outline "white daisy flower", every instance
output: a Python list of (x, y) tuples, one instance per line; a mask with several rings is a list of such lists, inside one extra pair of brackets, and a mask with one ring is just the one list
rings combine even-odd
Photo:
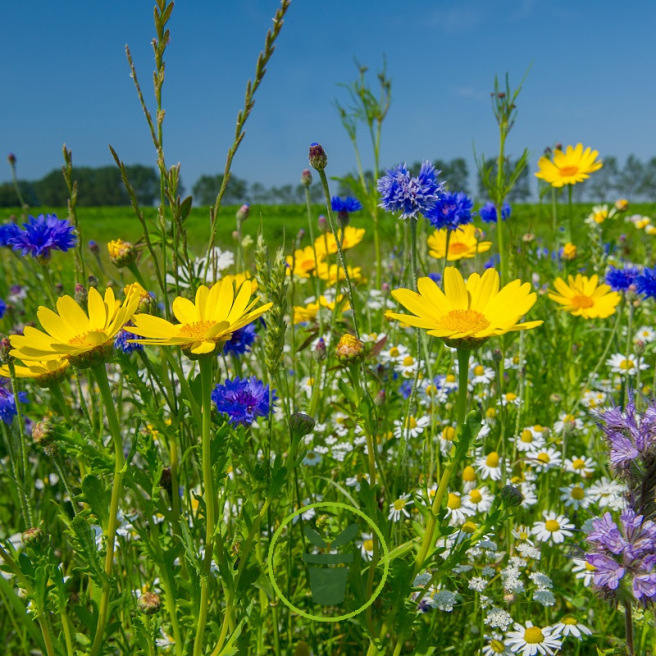
[(587, 390), (583, 395), (581, 402), (586, 408), (590, 409), (594, 409), (604, 405), (606, 401), (607, 397), (606, 392), (602, 391), (595, 391)]
[(585, 587), (590, 587), (593, 582), (593, 575), (597, 568), (583, 559), (576, 559), (575, 557), (572, 570), (576, 575), (576, 579), (582, 580)]
[(421, 365), (420, 360), (415, 359), (412, 355), (408, 354), (400, 360), (395, 363), (395, 370), (400, 373), (405, 378), (414, 378), (418, 369)]
[(640, 359), (638, 356), (630, 354), (626, 356), (619, 353), (616, 353), (609, 358), (606, 362), (613, 372), (625, 376), (634, 376), (638, 371), (647, 369), (649, 365)]
[(521, 452), (526, 452), (536, 448), (538, 449), (543, 447), (545, 443), (545, 440), (542, 432), (535, 431), (531, 428), (524, 428), (517, 437), (511, 439), (511, 441), (515, 442), (517, 450)]
[(561, 413), (558, 421), (555, 422), (554, 427), (554, 431), (559, 434), (566, 430), (569, 432), (580, 431), (584, 428), (584, 424), (582, 420), (574, 415), (565, 413)]
[(656, 340), (656, 331), (652, 328), (648, 326), (642, 326), (635, 332), (633, 337), (635, 342), (637, 340), (647, 343), (650, 343)]
[(379, 357), (383, 364), (391, 364), (395, 365), (402, 361), (409, 353), (409, 349), (402, 345), (391, 345), (383, 350), (381, 350)]
[(577, 639), (581, 640), (584, 635), (591, 635), (592, 631), (586, 626), (578, 622), (576, 618), (570, 615), (563, 618), (560, 622), (554, 625), (554, 630), (558, 632), (561, 635), (565, 637), (571, 636)]
[(372, 559), (374, 551), (374, 546), (373, 535), (369, 533), (362, 534), (362, 540), (357, 543), (360, 548), (361, 553), (363, 560), (369, 561)]
[(443, 405), (446, 401), (448, 397), (448, 390), (442, 386), (438, 380), (431, 381), (428, 379), (423, 379), (419, 381), (418, 388), (418, 397), (423, 404), (429, 406), (434, 404), (439, 405)]
[(528, 464), (538, 471), (544, 471), (555, 468), (559, 468), (562, 463), (562, 458), (560, 453), (552, 447), (547, 447), (545, 448), (532, 450), (528, 452), (526, 456)]
[(614, 510), (619, 510), (623, 509), (626, 503), (624, 496), (627, 488), (622, 484), (611, 480), (606, 477), (603, 477), (588, 488), (588, 494), (600, 508), (608, 508)]
[(456, 429), (452, 426), (444, 426), (439, 436), (439, 444), (442, 455), (446, 456), (450, 456), (453, 446), (453, 442), (456, 436)]
[(583, 477), (587, 477), (594, 473), (595, 466), (595, 462), (587, 456), (582, 455), (566, 459), (564, 463), (566, 471), (577, 474)]
[(507, 392), (501, 396), (501, 401), (504, 406), (512, 405), (519, 406), (520, 401), (519, 396), (512, 392)]
[(486, 636), (487, 643), (484, 646), (482, 650), (482, 656), (512, 656), (512, 653), (503, 641), (503, 636), (500, 634), (494, 634), (491, 636)]
[(308, 451), (302, 461), (302, 464), (310, 466), (316, 465), (320, 463), (322, 459), (321, 455), (313, 451)]
[(494, 369), (478, 364), (470, 368), (469, 374), (470, 382), (472, 386), (479, 384), (488, 385), (494, 380), (495, 374)]
[(466, 499), (467, 504), (476, 512), (486, 513), (491, 508), (494, 497), (493, 495), (486, 486), (482, 486), (479, 488), (475, 488), (470, 490), (467, 498)]
[(554, 512), (550, 511), (543, 511), (544, 521), (539, 521), (535, 522), (532, 528), (532, 532), (540, 542), (552, 542), (556, 544), (563, 543), (566, 537), (571, 537), (573, 534), (574, 524), (568, 521), (564, 515), (558, 515)]
[(547, 627), (541, 628), (533, 625), (531, 621), (527, 621), (525, 626), (518, 623), (514, 624), (514, 631), (509, 632), (506, 637), (508, 645), (513, 653), (517, 654), (521, 652), (521, 656), (534, 656), (537, 654), (544, 656), (554, 656), (561, 647), (562, 642), (558, 637), (557, 632), (551, 627)]
[(458, 492), (449, 492), (448, 495), (446, 516), (450, 519), (449, 524), (451, 526), (460, 526), (470, 517), (476, 512)]
[(517, 525), (512, 529), (512, 534), (516, 539), (528, 542), (533, 545), (533, 541), (529, 538), (531, 538), (531, 530), (528, 526), (522, 525)]
[(561, 494), (561, 499), (564, 503), (565, 507), (570, 507), (577, 511), (580, 508), (587, 508), (592, 503), (592, 499), (586, 494), (585, 488), (582, 484), (578, 483), (563, 487), (560, 488)]
[(396, 500), (389, 505), (389, 511), (388, 519), (395, 521), (400, 521), (402, 513), (407, 518), (411, 517), (406, 507), (414, 503), (412, 499), (410, 499), (411, 494), (403, 494)]
[(502, 460), (496, 451), (492, 451), (485, 456), (481, 456), (475, 460), (476, 469), (480, 472), (481, 478), (485, 479), (498, 480), (502, 479)]
[(508, 370), (513, 369), (519, 369), (521, 364), (520, 359), (518, 354), (512, 357), (508, 357), (504, 359), (504, 369)]
[(394, 421), (394, 436), (397, 438), (413, 438), (422, 434), (424, 430), (430, 423), (430, 418), (425, 415), (417, 419), (413, 416), (409, 416), (404, 420), (399, 419)]

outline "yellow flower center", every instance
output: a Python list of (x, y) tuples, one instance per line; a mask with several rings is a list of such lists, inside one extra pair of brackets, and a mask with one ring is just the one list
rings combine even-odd
[(553, 519), (552, 519), (545, 521), (545, 529), (548, 531), (553, 533), (561, 529), (560, 528), (559, 522)]
[(537, 459), (538, 461), (544, 464), (549, 464), (551, 461), (549, 454), (545, 452), (540, 452), (542, 453), (538, 454)]
[(373, 551), (373, 540), (371, 539), (366, 539), (368, 540), (364, 540), (363, 545), (364, 550), (367, 551)]
[(470, 492), (470, 500), (472, 503), (477, 504), (481, 502), (482, 500), (482, 496), (481, 492), (477, 489), (475, 489)]
[(437, 325), (439, 329), (448, 331), (452, 333), (476, 333), (485, 330), (490, 324), (487, 318), (481, 313), (477, 311), (468, 309), (469, 310), (452, 310), (438, 320)]
[(395, 500), (393, 505), (395, 510), (399, 511), (403, 509), (405, 505), (405, 500), (401, 499), (396, 499), (398, 500)]
[(476, 529), (477, 528), (475, 523), (471, 521), (466, 521), (462, 526), (462, 531), (469, 534), (473, 533)]
[(455, 254), (461, 254), (468, 251), (470, 247), (466, 243), (460, 242), (453, 242), (449, 244), (449, 252)]
[(531, 431), (527, 429), (526, 429), (524, 430), (523, 430), (520, 436), (521, 441), (525, 443), (531, 443), (535, 440)]
[(571, 298), (571, 304), (574, 308), (579, 309), (584, 308), (589, 308), (594, 306), (594, 301), (589, 297), (583, 294), (579, 294)]
[(452, 426), (448, 426), (443, 429), (442, 435), (442, 439), (446, 440), (447, 441), (453, 441), (453, 440), (455, 436), (455, 430)]
[(567, 616), (562, 619), (562, 623), (568, 625), (577, 625), (578, 621), (573, 617), (571, 616)]
[(475, 475), (475, 471), (473, 467), (471, 466), (466, 466), (463, 471), (462, 477), (465, 482), (471, 482), (475, 481), (476, 476)]
[(453, 510), (461, 507), (461, 500), (460, 496), (454, 493), (449, 493), (448, 497), (447, 506), (448, 508)]
[(544, 640), (544, 635), (539, 627), (530, 627), (525, 629), (524, 636), (524, 641), (529, 644), (541, 644)]
[(412, 429), (416, 428), (417, 424), (417, 422), (415, 418), (411, 416), (406, 419), (405, 426), (405, 428), (409, 428)]
[(517, 395), (513, 393), (506, 393), (505, 396), (506, 401), (511, 402), (517, 399)]
[(579, 501), (583, 499), (585, 495), (584, 489), (582, 487), (578, 486), (574, 486), (571, 491), (570, 494), (571, 498)]
[(505, 653), (506, 649), (506, 648), (503, 642), (499, 641), (500, 640), (493, 639), (490, 643), (489, 647), (490, 645), (491, 650), (495, 653), (501, 654)]
[(425, 389), (425, 393), (430, 396), (435, 395), (437, 392), (437, 387), (434, 385), (428, 384)]
[(620, 363), (619, 368), (626, 371), (631, 369), (635, 366), (633, 361), (629, 359), (623, 359)]
[(96, 346), (100, 343), (96, 340), (91, 338), (92, 335), (97, 335), (102, 337), (106, 339), (108, 337), (104, 331), (90, 331), (78, 335), (69, 340), (69, 344), (75, 346)]
[(456, 379), (454, 374), (448, 374), (446, 377), (446, 382), (450, 383), (454, 383)]
[(212, 321), (201, 321), (182, 325), (179, 329), (180, 335), (186, 337), (199, 338), (203, 337), (214, 324)]
[(398, 347), (392, 347), (389, 351), (390, 358), (391, 357), (398, 357), (400, 354)]
[(485, 372), (485, 370), (483, 366), (479, 365), (475, 367), (473, 371), (476, 376), (482, 376)]
[(414, 359), (412, 356), (408, 355), (403, 360), (403, 366), (408, 367), (408, 366), (412, 366), (414, 363)]
[(584, 469), (585, 467), (585, 463), (583, 459), (578, 458), (574, 458), (572, 462), (572, 467), (575, 469)]
[(533, 425), (533, 430), (537, 432), (543, 432), (544, 430), (544, 428), (540, 425), (535, 425), (534, 427)]
[(486, 459), (486, 465), (491, 468), (495, 468), (498, 467), (499, 463), (499, 456), (497, 452), (493, 452), (489, 453)]
[(570, 414), (566, 414), (563, 421), (569, 423), (574, 423), (576, 419), (574, 415)]
[(494, 418), (496, 415), (496, 409), (492, 407), (491, 407), (486, 410), (486, 416), (489, 418)]
[(579, 170), (579, 169), (578, 165), (569, 165), (571, 166), (566, 166), (562, 167), (559, 169), (560, 173), (560, 175), (564, 177), (567, 176), (572, 176), (577, 174)]

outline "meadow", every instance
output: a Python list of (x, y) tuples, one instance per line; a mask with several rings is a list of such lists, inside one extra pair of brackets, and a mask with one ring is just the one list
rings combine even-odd
[[(494, 84), (493, 113), (500, 139), (497, 161), (480, 163), (489, 201), (475, 202), (446, 181), (428, 160), (416, 171), (379, 161), (381, 130), (389, 104), (390, 82), (379, 74), (380, 97), (361, 79), (352, 87), (358, 110), (341, 118), (357, 149), (356, 125), (371, 133), (375, 181), (358, 169), (347, 198), (331, 195), (330, 156), (319, 143), (308, 144), (308, 160), (298, 162), (306, 206), (222, 206), (223, 186), (211, 208), (194, 208), (178, 195), (179, 168), (165, 166), (161, 95), (171, 2), (157, 0), (155, 12), (155, 106), (146, 115), (158, 161), (162, 197), (157, 208), (139, 207), (119, 155), (114, 156), (133, 204), (131, 208), (77, 208), (72, 153), (64, 149), (69, 208), (23, 208), (0, 217), (0, 640), (6, 654), (55, 656), (148, 655), (388, 656), (446, 654), (465, 656), (646, 655), (656, 653), (656, 329), (655, 206), (609, 196), (587, 205), (572, 203), (572, 189), (603, 169), (603, 155), (583, 143), (550, 148), (540, 157), (525, 153), (511, 163), (504, 147), (517, 115), (519, 88)], [(289, 4), (283, 0), (248, 88), (225, 167), (228, 174)], [(541, 203), (511, 206), (506, 201), (523, 169), (535, 157)], [(310, 185), (320, 184), (326, 204), (310, 205)]]

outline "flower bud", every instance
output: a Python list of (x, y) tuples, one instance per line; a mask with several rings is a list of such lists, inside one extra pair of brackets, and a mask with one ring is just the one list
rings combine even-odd
[(311, 171), (308, 169), (304, 169), (301, 174), (301, 176), (300, 183), (305, 186), (308, 187), (312, 184), (312, 178)]
[(117, 268), (122, 268), (133, 264), (136, 260), (138, 253), (134, 245), (129, 242), (125, 242), (119, 239), (108, 242), (107, 246), (110, 260)]
[(238, 210), (236, 214), (236, 218), (240, 223), (244, 222), (248, 218), (250, 210), (250, 205), (245, 202)]
[(167, 492), (171, 497), (172, 491), (172, 472), (170, 467), (164, 467), (162, 471), (159, 482), (159, 486)]
[(22, 541), (25, 546), (30, 546), (35, 547), (44, 543), (46, 539), (45, 533), (41, 528), (37, 527), (29, 528), (22, 534)]
[(510, 507), (517, 507), (521, 505), (524, 499), (524, 495), (522, 493), (518, 488), (510, 484), (503, 487), (500, 493), (501, 500), (505, 506)]
[(7, 157), (9, 164), (12, 167), (14, 167), (16, 163), (16, 157), (13, 153), (9, 153)]
[(55, 425), (51, 419), (46, 417), (41, 421), (36, 423), (32, 428), (32, 438), (35, 444), (44, 448), (54, 441), (56, 429)]
[(63, 293), (64, 287), (63, 283), (59, 282), (55, 284), (55, 292), (59, 295), (61, 295)]
[(350, 334), (344, 334), (337, 345), (336, 350), (337, 358), (342, 362), (351, 362), (360, 358), (363, 354), (364, 346), (363, 342), (358, 339), (354, 336)]
[(318, 217), (318, 226), (319, 230), (323, 233), (325, 233), (329, 232), (329, 226), (326, 218), (323, 214)]
[(337, 222), (340, 228), (344, 228), (349, 225), (350, 221), (350, 216), (348, 211), (342, 210), (337, 213)]
[(378, 406), (380, 406), (384, 403), (386, 399), (386, 395), (385, 390), (379, 390), (379, 391), (374, 398), (374, 404)]
[(301, 438), (313, 431), (316, 423), (312, 417), (303, 413), (298, 412), (291, 415), (290, 420), (290, 427), (293, 434), (296, 438)]
[(554, 393), (552, 394), (551, 394), (549, 398), (550, 402), (554, 404), (559, 403), (563, 400), (562, 399), (561, 395)]
[(492, 358), (495, 363), (498, 364), (502, 361), (503, 357), (502, 351), (498, 349), (494, 349), (492, 353)]
[(141, 612), (146, 615), (151, 615), (156, 613), (160, 610), (161, 602), (159, 595), (152, 592), (146, 592), (138, 599), (138, 607)]
[(391, 288), (389, 284), (390, 283), (384, 282), (381, 286), (381, 290), (382, 290), (384, 294), (389, 294)]
[(327, 156), (322, 146), (316, 142), (312, 143), (309, 149), (309, 163), (315, 170), (320, 171), (326, 168), (327, 164)]
[(314, 348), (313, 355), (314, 359), (318, 361), (323, 361), (326, 357), (326, 346), (324, 338), (319, 338)]
[(98, 288), (98, 280), (94, 275), (90, 275), (89, 274), (87, 284), (88, 282), (88, 287), (92, 287), (96, 289)]
[(296, 645), (294, 653), (294, 656), (310, 656), (311, 652), (308, 643), (304, 641), (299, 641)]
[(303, 239), (305, 235), (305, 231), (302, 227), (298, 232), (297, 234), (296, 241), (300, 243)]
[(645, 351), (646, 343), (642, 340), (636, 340), (634, 343), (634, 349), (635, 353), (637, 356), (641, 356), (644, 352)]
[(9, 338), (3, 335), (0, 341), (0, 363), (5, 365), (9, 363), (12, 358), (10, 355), (10, 351), (12, 350), (11, 344)]
[(99, 255), (100, 250), (98, 244), (93, 240), (89, 240), (88, 245), (89, 251), (95, 255)]
[(239, 231), (235, 230), (233, 231), (232, 231), (231, 235), (234, 240), (238, 241), (240, 237), (240, 235)]
[(77, 304), (86, 312), (87, 309), (88, 295), (86, 288), (80, 283), (76, 283), (74, 294), (74, 298)]

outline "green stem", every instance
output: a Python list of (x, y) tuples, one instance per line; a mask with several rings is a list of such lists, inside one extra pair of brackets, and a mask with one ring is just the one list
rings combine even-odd
[(110, 501), (109, 520), (106, 537), (105, 578), (103, 582), (98, 618), (94, 640), (91, 649), (90, 656), (98, 656), (104, 643), (104, 632), (107, 623), (111, 585), (111, 576), (113, 564), (116, 532), (118, 521), (118, 508), (122, 490), (122, 483), (126, 470), (126, 465), (123, 452), (122, 435), (115, 408), (121, 400), (113, 400), (106, 372), (105, 363), (93, 367), (92, 372), (99, 388), (102, 401), (105, 407), (106, 415), (114, 447), (114, 477)]
[(201, 569), (201, 598), (193, 652), (194, 656), (200, 656), (203, 652), (204, 633), (206, 624), (209, 605), (209, 580), (213, 549), (213, 541), (215, 526), (215, 504), (213, 486), (213, 478), (211, 456), (211, 438), (210, 434), (211, 420), (211, 396), (213, 360), (213, 356), (204, 356), (199, 359), (201, 378), (202, 400), (202, 431), (201, 435), (202, 451), (202, 462), (206, 523), (205, 553)]

